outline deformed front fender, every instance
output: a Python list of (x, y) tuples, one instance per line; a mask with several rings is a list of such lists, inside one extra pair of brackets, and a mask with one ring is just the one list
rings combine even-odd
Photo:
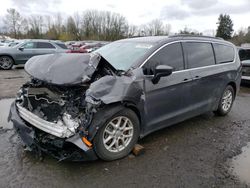
[(94, 137), (99, 129), (104, 125), (105, 125), (106, 121), (110, 118), (115, 114), (122, 110), (124, 106), (116, 104), (111, 104), (113, 105), (108, 105), (103, 108), (95, 113), (91, 122), (91, 124), (88, 129), (88, 138), (89, 140), (93, 140)]
[[(133, 104), (139, 111), (143, 111), (144, 102), (145, 96), (141, 84), (131, 77), (127, 76), (105, 76), (90, 85), (89, 89), (86, 92), (86, 102), (89, 103), (92, 109), (94, 108), (96, 112), (94, 114), (91, 121), (87, 127), (88, 131), (88, 136), (89, 140), (93, 139), (98, 129), (101, 128), (110, 117), (116, 113), (123, 109), (122, 103), (125, 107), (128, 104)], [(104, 107), (100, 108), (98, 106), (99, 103), (104, 104)]]
[(96, 101), (100, 101), (104, 103), (105, 104), (109, 104), (122, 101), (130, 101), (136, 104), (139, 103), (143, 94), (143, 90), (140, 84), (134, 80), (130, 77), (126, 76), (105, 76), (90, 85), (89, 89), (86, 92), (86, 99), (88, 102), (88, 98), (92, 98)]

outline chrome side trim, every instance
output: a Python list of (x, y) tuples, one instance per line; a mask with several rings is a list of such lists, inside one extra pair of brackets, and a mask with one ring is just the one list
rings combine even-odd
[(235, 61), (233, 62), (225, 63), (212, 65), (200, 67), (190, 69), (186, 69), (178, 71), (174, 71), (173, 74), (176, 73), (182, 72), (195, 70), (204, 69), (211, 67), (219, 67), (224, 65), (225, 67), (225, 64), (231, 64), (235, 63)]
[(32, 113), (17, 103), (16, 102), (17, 109), (21, 118), (30, 123), (30, 124), (43, 131), (53, 135), (57, 137), (63, 138), (67, 138), (73, 135), (74, 133), (67, 128), (66, 126), (62, 121), (58, 121), (57, 123), (50, 122), (43, 119)]

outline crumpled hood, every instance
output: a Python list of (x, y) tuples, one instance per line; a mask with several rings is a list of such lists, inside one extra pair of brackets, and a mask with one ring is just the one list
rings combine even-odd
[(91, 79), (92, 74), (95, 72), (96, 68), (100, 62), (101, 56), (97, 54), (80, 54), (60, 53), (55, 54), (42, 55), (31, 57), (33, 58), (29, 59), (25, 65), (25, 69), (28, 74), (35, 78), (52, 84), (59, 85), (74, 85), (83, 83)]

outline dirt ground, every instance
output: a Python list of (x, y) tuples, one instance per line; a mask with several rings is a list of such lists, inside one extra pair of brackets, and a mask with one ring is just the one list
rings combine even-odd
[(47, 156), (42, 162), (23, 148), (20, 140), (6, 119), (9, 110), (9, 106), (21, 84), (28, 80), (28, 77), (22, 68), (8, 71), (0, 71), (0, 98), (4, 98), (0, 102), (0, 187), (80, 187), (188, 187), (192, 188), (201, 187), (249, 187), (246, 183), (241, 181), (237, 176), (233, 175), (231, 161), (234, 157), (241, 153), (241, 148), (247, 145), (250, 140), (250, 86), (246, 85), (242, 87), (240, 92), (237, 97), (231, 112), (227, 117), (217, 117), (212, 113), (208, 113), (191, 119), (151, 134), (140, 141), (140, 144), (145, 147), (145, 153), (139, 156), (135, 156), (131, 155), (123, 159), (111, 162), (105, 162), (101, 161), (76, 163), (70, 162), (59, 162)]

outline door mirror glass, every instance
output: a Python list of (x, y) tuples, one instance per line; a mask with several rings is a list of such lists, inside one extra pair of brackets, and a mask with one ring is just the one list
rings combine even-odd
[(19, 47), (18, 50), (23, 51), (25, 49), (23, 47)]
[(168, 76), (172, 74), (173, 68), (169, 66), (165, 65), (158, 65), (154, 70), (154, 77), (152, 79), (153, 84), (157, 84), (159, 81), (161, 77), (163, 77)]

